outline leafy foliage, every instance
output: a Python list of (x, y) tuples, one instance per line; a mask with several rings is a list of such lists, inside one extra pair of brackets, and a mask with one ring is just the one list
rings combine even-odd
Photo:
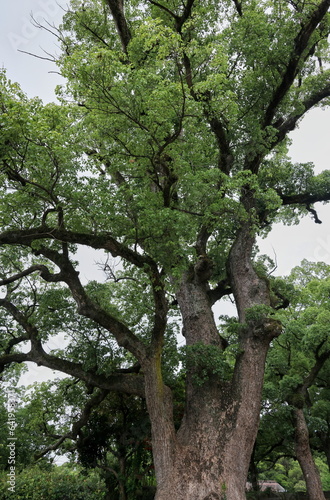
[(47, 497), (52, 500), (58, 500), (58, 498), (64, 498), (68, 500), (82, 500), (88, 498), (93, 500), (106, 498), (106, 489), (104, 483), (96, 473), (91, 472), (86, 475), (81, 474), (81, 470), (77, 467), (72, 469), (69, 465), (65, 465), (58, 467), (54, 467), (50, 470), (45, 471), (36, 467), (27, 468), (19, 474), (16, 475), (16, 481), (15, 492), (8, 491), (7, 477), (6, 473), (1, 473), (0, 480), (0, 497), (2, 500), (19, 499), (30, 499), (41, 500)]
[[(59, 103), (44, 104), (38, 99), (29, 99), (1, 71), (0, 114), (0, 246), (0, 283), (1, 371), (14, 363), (30, 361), (62, 371), (76, 380), (65, 395), (65, 385), (40, 387), (29, 403), (38, 416), (47, 401), (51, 428), (56, 419), (62, 397), (73, 412), (59, 422), (63, 439), (76, 439), (75, 422), (88, 442), (94, 458), (108, 460), (105, 446), (111, 447), (111, 433), (117, 434), (114, 423), (100, 411), (110, 393), (146, 398), (152, 429), (155, 466), (168, 468), (155, 473), (162, 479), (176, 468), (180, 490), (186, 461), (193, 455), (185, 440), (189, 434), (201, 467), (208, 463), (219, 464), (218, 473), (200, 472), (208, 483), (220, 474), (219, 482), (225, 486), (234, 470), (225, 470), (230, 461), (218, 459), (220, 453), (231, 453), (225, 439), (238, 440), (248, 458), (256, 431), (264, 361), (270, 342), (272, 347), (269, 362), (279, 380), (279, 401), (291, 399), (313, 368), (313, 362), (327, 351), (328, 282), (311, 282), (291, 298), (293, 283), (268, 278), (265, 263), (256, 258), (256, 236), (266, 236), (274, 222), (296, 223), (308, 211), (318, 220), (313, 204), (330, 200), (329, 172), (315, 175), (311, 163), (294, 164), (288, 155), (288, 135), (310, 109), (329, 105), (329, 1), (305, 2), (255, 0), (218, 2), (129, 0), (72, 0), (56, 33), (63, 51), (56, 62), (67, 83), (57, 90)], [(85, 280), (78, 268), (81, 247), (104, 251), (104, 279)], [(232, 293), (239, 316), (219, 332), (214, 320), (213, 305)], [(187, 347), (182, 368), (177, 338), (181, 325)], [(47, 344), (54, 334), (65, 339), (65, 345), (49, 351)], [(244, 465), (235, 473), (242, 488)], [(290, 299), (293, 318), (282, 311)], [(274, 394), (274, 379), (270, 376), (267, 389)], [(254, 391), (253, 404), (248, 407), (246, 395)], [(173, 402), (173, 396), (184, 395), (185, 401)], [(219, 418), (209, 420), (209, 407)], [(95, 435), (87, 425), (92, 417)], [(212, 454), (206, 461), (200, 450)], [(208, 442), (208, 432), (218, 436)], [(239, 429), (245, 428), (244, 444)], [(40, 423), (32, 420), (31, 426), (36, 429)], [(53, 393), (58, 408), (50, 401)], [(279, 320), (285, 325), (282, 336)]]

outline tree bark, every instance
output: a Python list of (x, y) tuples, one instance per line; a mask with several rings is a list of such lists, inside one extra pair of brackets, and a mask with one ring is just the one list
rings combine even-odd
[(251, 489), (254, 491), (258, 491), (260, 490), (259, 481), (259, 473), (257, 465), (255, 461), (255, 444), (253, 450), (251, 457), (249, 470), (249, 474), (251, 483)]
[[(146, 381), (146, 395), (153, 433), (153, 452), (157, 482), (156, 500), (241, 500), (245, 500), (245, 488), (250, 459), (258, 428), (265, 362), (270, 340), (279, 333), (279, 323), (266, 319), (261, 322), (242, 327), (240, 350), (233, 373), (226, 377), (215, 369), (209, 371), (205, 379), (196, 381), (199, 363), (203, 367), (203, 359), (189, 363), (189, 355), (187, 360), (185, 413), (179, 430), (175, 433), (171, 422), (169, 397), (155, 369), (155, 375)], [(202, 346), (202, 355), (214, 352), (220, 353), (226, 348), (216, 327), (209, 297), (207, 283), (210, 263), (201, 257), (193, 269), (187, 272), (178, 288), (177, 297), (183, 320), (183, 330), (188, 350), (197, 346)], [(254, 272), (249, 262), (248, 250), (252, 248), (252, 240), (243, 244), (240, 236), (233, 255), (236, 260), (241, 252), (240, 264), (243, 260), (242, 253), (249, 272), (253, 277), (254, 295), (240, 296), (240, 315), (245, 318), (245, 307), (267, 302), (267, 290), (265, 284)], [(233, 266), (234, 285), (239, 278), (240, 265)], [(249, 277), (244, 277), (244, 281), (250, 285)], [(158, 389), (154, 382), (157, 378), (159, 383)]]
[[(263, 376), (263, 366), (268, 347), (259, 345), (258, 342), (251, 341), (246, 343), (246, 353), (242, 354), (238, 369), (245, 382), (237, 383), (237, 376), (227, 383), (212, 378), (201, 387), (196, 387), (194, 398), (190, 397), (190, 405), (179, 430), (172, 441), (172, 446), (153, 441), (153, 450), (157, 480), (157, 489), (156, 500), (234, 500), (245, 500), (245, 489), (249, 463), (258, 427)], [(161, 434), (156, 420), (150, 418), (159, 438), (167, 439), (165, 433)], [(171, 454), (164, 461), (164, 448), (171, 449)]]
[(309, 441), (309, 433), (303, 410), (302, 408), (294, 408), (293, 415), (294, 413), (295, 429), (295, 447), (296, 455), (302, 470), (306, 484), (309, 500), (325, 500), (319, 473), (312, 456)]

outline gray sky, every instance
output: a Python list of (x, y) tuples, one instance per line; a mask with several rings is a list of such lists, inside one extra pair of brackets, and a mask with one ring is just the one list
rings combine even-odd
[[(56, 67), (53, 63), (36, 58), (20, 52), (20, 50), (47, 57), (43, 50), (52, 54), (59, 53), (55, 38), (50, 34), (31, 25), (31, 11), (39, 22), (58, 25), (61, 19), (66, 2), (62, 0), (13, 0), (6, 2), (2, 1), (4, 5), (0, 22), (0, 64), (7, 69), (7, 75), (11, 80), (19, 82), (23, 90), (31, 97), (38, 95), (45, 101), (55, 100), (53, 89), (62, 81), (56, 71)], [(298, 226), (283, 227), (277, 224), (265, 241), (260, 242), (260, 252), (269, 254), (272, 258), (276, 257), (278, 267), (276, 274), (288, 274), (293, 266), (299, 265), (303, 258), (316, 261), (322, 260), (330, 264), (330, 205), (317, 204), (318, 216), (324, 224), (315, 224), (310, 216), (305, 217)], [(330, 148), (330, 110), (324, 111), (317, 109), (308, 113), (301, 123), (299, 129), (291, 134), (292, 141), (291, 154), (295, 162), (314, 162), (317, 173), (329, 168)], [(85, 279), (94, 276), (93, 266), (97, 258), (93, 252), (82, 252), (82, 271)], [(40, 377), (40, 369), (31, 364), (31, 370), (23, 377), (26, 384), (49, 377), (50, 371), (45, 369)], [(54, 340), (54, 347), (60, 347), (60, 339)]]

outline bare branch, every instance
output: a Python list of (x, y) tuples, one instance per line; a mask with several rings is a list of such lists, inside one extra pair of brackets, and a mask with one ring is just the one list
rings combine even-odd
[(17, 49), (19, 53), (20, 52), (26, 54), (39, 59), (44, 60), (45, 60), (56, 63), (56, 61), (55, 57), (45, 57), (29, 52), (23, 50)]

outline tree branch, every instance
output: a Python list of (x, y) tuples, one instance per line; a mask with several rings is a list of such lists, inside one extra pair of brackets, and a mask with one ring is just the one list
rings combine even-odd
[(114, 335), (119, 346), (128, 350), (142, 363), (146, 356), (146, 349), (142, 342), (139, 340), (127, 326), (93, 302), (87, 294), (78, 277), (78, 273), (67, 256), (45, 247), (42, 247), (37, 253), (43, 255), (54, 263), (60, 268), (62, 275), (62, 280), (67, 284), (78, 307), (78, 313), (81, 315), (91, 319)]
[(233, 1), (235, 5), (236, 10), (239, 16), (242, 17), (243, 14), (242, 9), (242, 2), (241, 2), (237, 0), (233, 0)]
[(273, 145), (273, 147), (280, 143), (288, 133), (294, 129), (299, 119), (308, 111), (318, 104), (324, 99), (330, 96), (330, 83), (324, 87), (324, 88), (313, 94), (303, 101), (304, 110), (298, 114), (294, 114), (290, 116), (283, 120), (281, 119), (274, 123), (274, 127), (278, 129), (276, 140)]
[(265, 113), (263, 127), (270, 126), (277, 109), (280, 104), (292, 85), (299, 69), (299, 65), (304, 52), (307, 48), (312, 35), (319, 24), (327, 13), (330, 5), (330, 0), (322, 0), (321, 2), (311, 15), (306, 23), (302, 27), (295, 39), (294, 44), (294, 48), (282, 78), (282, 80), (276, 89)]
[(192, 8), (194, 4), (195, 0), (187, 0), (187, 2), (185, 5), (183, 13), (180, 17), (178, 17), (176, 24), (176, 29), (180, 34), (183, 24), (188, 20), (191, 15)]
[(224, 278), (226, 279), (221, 280), (214, 289), (209, 290), (208, 295), (212, 305), (223, 297), (232, 294), (233, 292), (231, 288), (230, 283), (228, 278)]
[(96, 235), (85, 233), (80, 233), (67, 230), (60, 228), (55, 228), (44, 226), (23, 230), (11, 230), (0, 233), (0, 245), (2, 244), (31, 246), (32, 242), (44, 239), (47, 240), (56, 240), (69, 243), (84, 245), (96, 249), (103, 249), (109, 251), (113, 257), (121, 257), (139, 268), (152, 267), (154, 268), (156, 264), (149, 256), (140, 254), (114, 239), (110, 234), (105, 233), (100, 235)]
[[(9, 365), (14, 362), (21, 363), (25, 361), (30, 361), (54, 370), (57, 370), (80, 379), (89, 385), (99, 387), (103, 389), (140, 395), (144, 394), (144, 386), (143, 378), (129, 373), (119, 373), (106, 377), (103, 375), (99, 375), (91, 371), (85, 371), (82, 364), (63, 359), (46, 353), (41, 344), (39, 331), (17, 307), (6, 299), (1, 299), (0, 303), (14, 319), (27, 333), (27, 338), (22, 340), (31, 340), (31, 349), (29, 353), (22, 353), (6, 354), (0, 357), (0, 373), (4, 370), (5, 366)], [(117, 332), (117, 342), (121, 345), (128, 344), (128, 348), (135, 352), (144, 349), (139, 340), (132, 334), (130, 330), (102, 310), (98, 311), (97, 307), (87, 298), (90, 303), (90, 311), (84, 315), (94, 320), (99, 324), (112, 332), (115, 328), (121, 331)], [(104, 324), (101, 323), (103, 316), (105, 316)], [(64, 268), (64, 273), (68, 270)], [(84, 289), (81, 293), (85, 294)], [(79, 286), (82, 288), (79, 281)], [(134, 343), (133, 347), (130, 345)]]
[(49, 446), (40, 452), (34, 455), (35, 460), (38, 460), (44, 456), (51, 451), (57, 450), (60, 446), (66, 439), (75, 440), (81, 428), (86, 425), (93, 409), (101, 403), (105, 398), (109, 392), (108, 390), (99, 390), (87, 401), (84, 407), (79, 419), (73, 423), (71, 431), (60, 437), (54, 444)]
[(25, 353), (14, 353), (12, 354), (6, 354), (0, 357), (0, 373), (2, 373), (6, 367), (13, 363), (20, 363), (18, 364), (28, 361), (30, 361), (29, 354)]
[(328, 201), (330, 200), (330, 192), (320, 193), (317, 194), (305, 193), (294, 195), (283, 195), (281, 192), (277, 191), (277, 194), (281, 197), (282, 201), (282, 205), (302, 205), (309, 206), (309, 205), (317, 202)]
[(167, 13), (177, 21), (178, 21), (179, 17), (173, 12), (170, 9), (156, 1), (152, 0), (148, 0), (149, 3), (159, 8)]
[(41, 277), (47, 281), (52, 281), (54, 282), (63, 280), (61, 274), (52, 274), (45, 265), (34, 265), (29, 268), (6, 279), (0, 280), (0, 286), (4, 286), (10, 284), (23, 278), (35, 272), (39, 272)]
[[(28, 246), (34, 241), (41, 239), (55, 239), (63, 242), (81, 244), (97, 249), (106, 249), (114, 256), (120, 256), (143, 270), (148, 274), (152, 286), (155, 304), (155, 312), (153, 332), (153, 339), (160, 339), (165, 330), (168, 306), (165, 296), (163, 284), (156, 264), (149, 256), (140, 254), (130, 249), (117, 241), (109, 235), (102, 235), (98, 236), (81, 233), (75, 233), (64, 229), (44, 227), (19, 231), (13, 230), (0, 234), (0, 244), (22, 244)], [(42, 268), (42, 276), (47, 281), (62, 281), (67, 283), (78, 306), (79, 314), (92, 319), (112, 333), (115, 337), (119, 345), (127, 349), (141, 362), (147, 354), (141, 342), (125, 325), (93, 303), (87, 295), (79, 280), (78, 275), (67, 256), (54, 251), (43, 246), (36, 254), (42, 254), (58, 266), (62, 272), (57, 275), (46, 274), (47, 268)], [(33, 270), (41, 270), (40, 266)]]
[(20, 311), (18, 309), (13, 303), (6, 299), (0, 299), (0, 307), (3, 307), (13, 318), (27, 333), (27, 339), (32, 341), (38, 337), (38, 331), (36, 327), (30, 323), (24, 314)]
[(228, 175), (232, 165), (233, 159), (225, 127), (221, 120), (213, 114), (209, 107), (211, 100), (211, 95), (207, 95), (199, 96), (194, 90), (193, 86), (191, 62), (188, 56), (184, 53), (183, 60), (183, 64), (185, 71), (185, 79), (191, 95), (196, 102), (203, 102), (203, 113), (209, 124), (218, 144), (219, 154), (219, 161), (218, 165), (220, 170)]
[(324, 340), (318, 347), (316, 350), (315, 357), (315, 363), (314, 365), (311, 369), (308, 375), (304, 380), (301, 389), (304, 394), (307, 394), (307, 389), (312, 385), (316, 378), (318, 374), (324, 365), (326, 361), (330, 358), (330, 352), (329, 350), (325, 351), (321, 354), (318, 353), (318, 352), (324, 344), (325, 342)]
[(124, 0), (106, 0), (109, 7), (115, 23), (116, 27), (122, 46), (124, 52), (127, 53), (127, 48), (129, 43), (131, 39), (131, 35), (126, 18), (124, 12)]
[(6, 354), (0, 357), (0, 373), (2, 373), (6, 367), (14, 363), (32, 362), (50, 369), (59, 371), (85, 382), (88, 387), (96, 387), (108, 391), (136, 395), (141, 397), (145, 397), (144, 382), (144, 377), (135, 373), (115, 373), (109, 376), (99, 375), (91, 371), (85, 371), (82, 364), (63, 359), (46, 353), (43, 348), (40, 341), (34, 343), (29, 353), (20, 353)]

